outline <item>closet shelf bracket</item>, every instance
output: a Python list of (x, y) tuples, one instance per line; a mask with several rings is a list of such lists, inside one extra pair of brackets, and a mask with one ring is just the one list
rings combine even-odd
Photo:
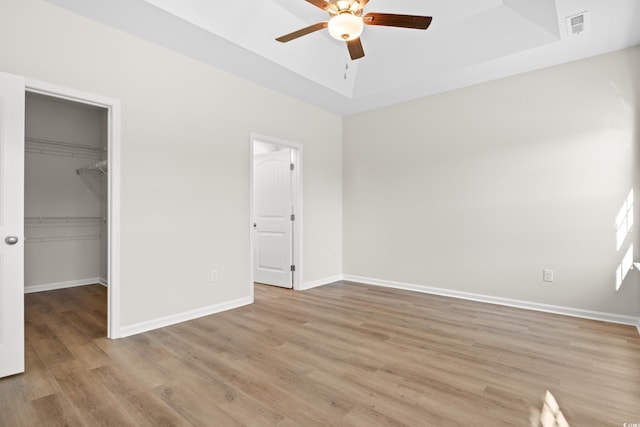
[(108, 164), (107, 160), (103, 160), (91, 165), (77, 169), (76, 172), (79, 176), (82, 172), (87, 171), (96, 171), (101, 173), (105, 175), (107, 175), (108, 171)]

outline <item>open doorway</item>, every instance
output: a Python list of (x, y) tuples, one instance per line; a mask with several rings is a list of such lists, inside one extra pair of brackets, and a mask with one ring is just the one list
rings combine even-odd
[(107, 261), (108, 211), (107, 184), (108, 163), (107, 134), (107, 109), (37, 94), (27, 93), (25, 99), (25, 292), (29, 293), (92, 284), (108, 285)]
[[(24, 226), (24, 257), (25, 265), (24, 286), (26, 294), (57, 289), (62, 296), (82, 287), (83, 298), (88, 302), (84, 309), (94, 338), (97, 334), (110, 338), (120, 338), (120, 161), (120, 101), (34, 80), (27, 80), (25, 97)], [(41, 300), (46, 294), (40, 294), (36, 300)]]
[(251, 222), (251, 242), (250, 246), (251, 272), (251, 282), (296, 289), (300, 289), (302, 276), (302, 145), (262, 135), (252, 134), (250, 142), (251, 172), (250, 182)]
[[(96, 338), (107, 336), (108, 266), (108, 214), (109, 210), (108, 187), (108, 112), (106, 108), (36, 93), (26, 92), (25, 99), (24, 225), (25, 238), (24, 253), (24, 289), (26, 294), (41, 293), (37, 297), (29, 295), (24, 300), (32, 311), (40, 306), (44, 311), (41, 317), (55, 313), (82, 328), (90, 330), (90, 335)], [(36, 300), (37, 306), (29, 305)]]

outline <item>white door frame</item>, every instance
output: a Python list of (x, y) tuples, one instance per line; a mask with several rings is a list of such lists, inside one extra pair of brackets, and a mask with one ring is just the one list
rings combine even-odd
[(29, 92), (104, 108), (108, 110), (107, 139), (108, 161), (109, 168), (108, 179), (108, 262), (107, 278), (108, 284), (108, 326), (107, 337), (113, 339), (121, 337), (120, 324), (120, 190), (120, 159), (121, 137), (121, 108), (119, 100), (113, 99), (39, 81), (27, 79), (25, 90)]
[(250, 290), (251, 300), (254, 300), (254, 249), (255, 247), (253, 227), (252, 228), (254, 213), (253, 201), (254, 189), (253, 183), (254, 153), (254, 142), (258, 141), (280, 146), (290, 148), (294, 154), (295, 164), (294, 175), (295, 173), (294, 204), (295, 220), (293, 223), (293, 242), (294, 248), (292, 253), (295, 270), (293, 273), (293, 290), (302, 290), (303, 266), (303, 178), (303, 148), (302, 144), (296, 143), (273, 137), (262, 135), (251, 131), (249, 143), (249, 181), (250, 189), (249, 193), (250, 207), (250, 213), (248, 226), (250, 230), (250, 243), (249, 248), (250, 264)]

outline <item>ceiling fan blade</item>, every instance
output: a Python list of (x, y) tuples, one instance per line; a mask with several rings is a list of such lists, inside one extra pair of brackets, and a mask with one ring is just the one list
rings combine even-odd
[(361, 58), (365, 56), (362, 44), (360, 38), (356, 38), (356, 39), (349, 41), (346, 42), (350, 55), (351, 59), (354, 60)]
[(368, 13), (363, 18), (363, 22), (368, 25), (388, 26), (395, 27), (408, 28), (426, 30), (431, 23), (433, 17), (410, 15), (391, 14), (379, 13)]
[(328, 22), (324, 21), (325, 22), (320, 22), (312, 25), (293, 32), (276, 38), (277, 41), (284, 43), (288, 42), (295, 39), (311, 33), (325, 28), (328, 26)]
[(324, 0), (305, 0), (308, 2), (321, 9), (326, 10), (332, 7), (332, 4)]

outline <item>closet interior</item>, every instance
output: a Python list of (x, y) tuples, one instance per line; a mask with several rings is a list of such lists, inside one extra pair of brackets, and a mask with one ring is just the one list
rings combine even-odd
[(107, 109), (99, 107), (27, 92), (25, 111), (25, 292), (33, 292), (93, 284), (108, 285), (108, 179), (107, 147), (108, 133), (108, 120)]

